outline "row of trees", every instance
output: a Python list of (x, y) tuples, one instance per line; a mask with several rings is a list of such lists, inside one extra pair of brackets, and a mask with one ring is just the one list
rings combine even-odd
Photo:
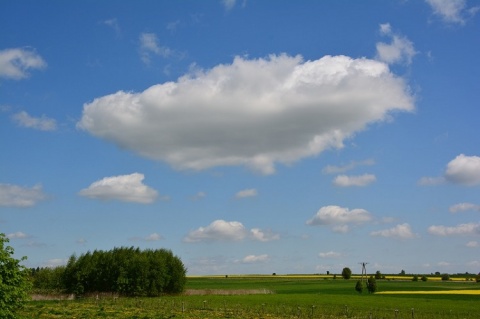
[(137, 248), (126, 248), (122, 247), (107, 251), (97, 250), (78, 256), (71, 256), (66, 266), (51, 268), (33, 269), (32, 273), (34, 288), (44, 290), (54, 290), (81, 295), (86, 293), (107, 292), (117, 293), (128, 296), (158, 296), (162, 294), (169, 294), (182, 292), (186, 281), (186, 269), (180, 259), (169, 250), (164, 249), (150, 250), (141, 250)]

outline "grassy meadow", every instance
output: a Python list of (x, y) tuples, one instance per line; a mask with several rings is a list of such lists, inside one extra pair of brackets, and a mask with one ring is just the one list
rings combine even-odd
[(89, 297), (73, 300), (30, 301), (21, 312), (23, 318), (51, 319), (56, 318), (103, 318), (128, 319), (195, 318), (420, 318), (431, 319), (454, 318), (480, 318), (480, 283), (464, 280), (453, 280), (446, 282), (435, 280), (413, 282), (407, 277), (386, 279), (377, 281), (377, 293), (370, 295), (364, 291), (361, 295), (354, 290), (357, 278), (349, 280), (334, 279), (330, 276), (311, 276), (307, 275), (275, 276), (231, 276), (189, 277), (186, 286), (186, 294), (156, 298), (137, 298)]

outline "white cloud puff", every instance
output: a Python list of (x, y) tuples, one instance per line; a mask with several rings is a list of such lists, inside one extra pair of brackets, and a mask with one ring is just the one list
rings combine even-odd
[(238, 199), (250, 197), (255, 197), (259, 194), (258, 193), (256, 189), (245, 189), (236, 193), (235, 196)]
[(456, 213), (466, 211), (479, 211), (480, 213), (480, 205), (478, 205), (471, 203), (461, 203), (453, 205), (449, 208), (449, 210), (451, 213)]
[(466, 235), (480, 235), (480, 223), (467, 223), (465, 224), (461, 224), (456, 226), (450, 227), (439, 225), (433, 225), (428, 228), (428, 232), (433, 235), (443, 236)]
[(328, 56), (312, 61), (303, 61), (300, 56), (274, 55), (269, 57), (249, 60), (237, 56), (231, 64), (219, 65), (209, 70), (201, 71), (181, 77), (177, 81), (155, 85), (140, 93), (119, 92), (98, 98), (84, 105), (82, 117), (77, 126), (93, 135), (152, 159), (165, 161), (177, 169), (201, 170), (218, 166), (245, 166), (265, 174), (275, 173), (275, 163), (289, 164), (306, 157), (315, 155), (329, 148), (341, 148), (345, 139), (366, 128), (368, 124), (389, 119), (393, 111), (410, 111), (414, 109), (413, 98), (404, 80), (390, 72), (388, 65), (381, 62), (367, 59), (355, 59), (345, 56)]
[(453, 183), (469, 186), (472, 186), (480, 184), (480, 157), (476, 156), (468, 156), (461, 154), (454, 159), (448, 163), (445, 173), (445, 179)]
[(377, 55), (377, 59), (386, 63), (391, 64), (401, 63), (410, 64), (413, 58), (416, 54), (413, 43), (406, 37), (396, 34), (392, 32), (390, 24), (380, 24), (380, 30), (381, 34), (387, 36), (391, 37), (391, 43), (378, 42), (376, 45)]
[(52, 131), (56, 130), (57, 126), (56, 121), (53, 119), (49, 118), (44, 115), (38, 118), (30, 116), (27, 112), (24, 111), (17, 113), (12, 116), (13, 119), (19, 126), (29, 128), (35, 129), (43, 131)]
[(266, 262), (270, 259), (269, 255), (265, 254), (261, 254), (263, 255), (249, 255), (243, 258), (242, 263), (262, 263)]
[(200, 227), (195, 230), (190, 232), (184, 239), (185, 242), (217, 241), (238, 241), (242, 240), (246, 237), (248, 233), (243, 224), (236, 221), (232, 221), (228, 222), (224, 220), (215, 220), (209, 225), (205, 227)]
[(123, 175), (110, 177), (106, 177), (93, 183), (87, 188), (80, 191), (79, 194), (86, 197), (103, 200), (111, 200), (115, 199), (127, 202), (133, 202), (145, 204), (154, 202), (158, 196), (158, 192), (142, 183), (144, 179), (144, 175), (139, 173), (135, 173), (128, 175)]
[(15, 185), (7, 184), (0, 184), (0, 206), (15, 207), (30, 207), (47, 198), (46, 194), (44, 193), (41, 185), (37, 185), (32, 188), (28, 188)]
[(399, 224), (392, 228), (378, 231), (374, 231), (370, 233), (371, 236), (375, 236), (386, 237), (404, 239), (410, 239), (415, 238), (418, 236), (412, 232), (411, 226), (407, 223), (403, 223), (405, 224)]
[(11, 48), (9, 49), (0, 50), (0, 78), (4, 78), (18, 80), (23, 79), (29, 77), (28, 70), (39, 69), (44, 69), (47, 65), (43, 58), (35, 52), (31, 50), (27, 49), (17, 48)]
[(478, 5), (477, 7), (467, 8), (466, 0), (425, 0), (431, 7), (434, 13), (442, 18), (445, 22), (452, 23), (465, 24), (466, 20), (467, 19), (475, 14), (479, 9)]
[(315, 226), (318, 225), (331, 225), (334, 227), (332, 229), (337, 232), (347, 232), (349, 229), (348, 224), (358, 224), (370, 221), (372, 218), (371, 214), (367, 211), (363, 209), (353, 209), (351, 210), (347, 208), (331, 205), (333, 206), (325, 206), (320, 209), (311, 219), (306, 222), (307, 225)]
[(376, 181), (376, 179), (375, 175), (371, 174), (364, 174), (362, 175), (356, 176), (340, 175), (336, 177), (333, 181), (333, 185), (340, 187), (345, 187), (356, 186), (361, 187), (366, 186)]

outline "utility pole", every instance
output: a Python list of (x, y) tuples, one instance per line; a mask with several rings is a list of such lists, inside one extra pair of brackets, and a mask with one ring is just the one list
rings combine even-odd
[(364, 275), (365, 277), (366, 282), (367, 280), (367, 276), (366, 265), (369, 263), (367, 262), (360, 262), (359, 264), (363, 265), (362, 266), (361, 280), (363, 284)]

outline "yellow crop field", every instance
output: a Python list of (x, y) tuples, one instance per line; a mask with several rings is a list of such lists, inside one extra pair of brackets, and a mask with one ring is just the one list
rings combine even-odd
[(375, 293), (377, 294), (426, 294), (433, 295), (431, 294), (454, 295), (452, 294), (459, 295), (480, 295), (480, 290), (442, 290), (438, 291), (383, 291)]

